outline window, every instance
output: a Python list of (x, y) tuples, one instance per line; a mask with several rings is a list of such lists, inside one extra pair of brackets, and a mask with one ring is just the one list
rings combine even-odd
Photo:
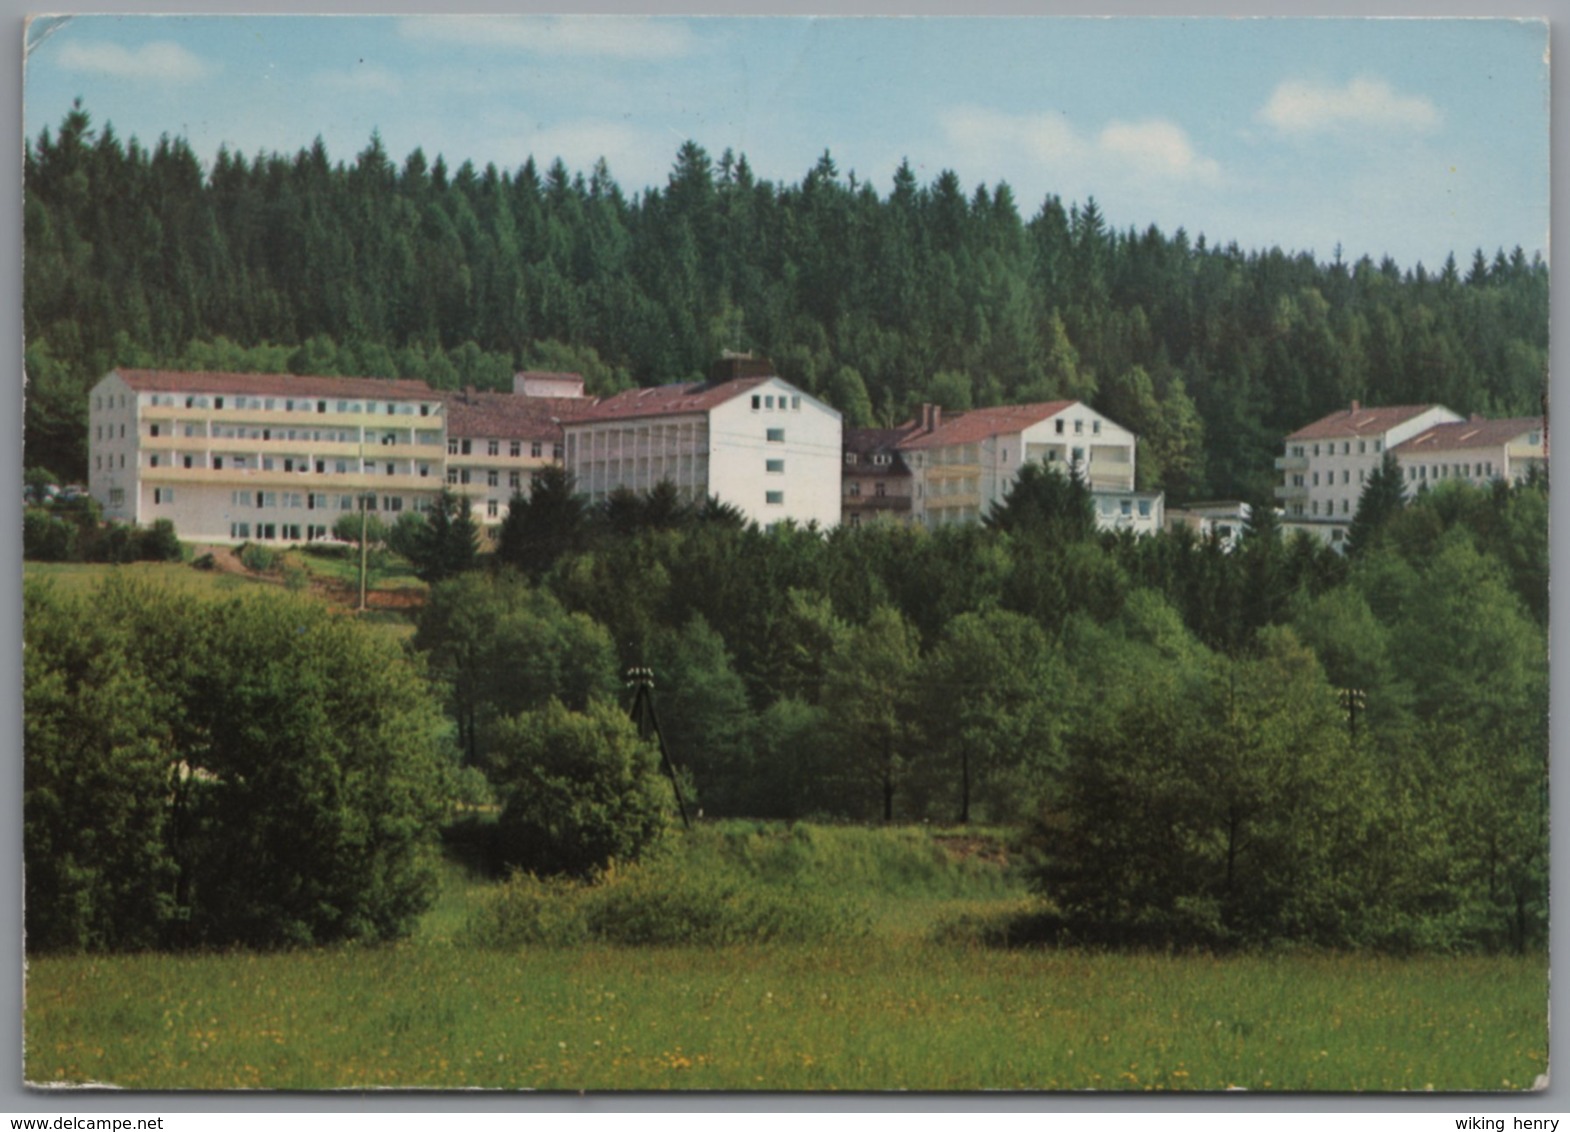
[(486, 509), (487, 518), (497, 518), (499, 513), (497, 501), (493, 499), (487, 500)]
[(785, 468), (783, 459), (770, 459), (766, 461), (766, 473), (779, 474), (784, 472)]
[(853, 480), (849, 483), (847, 494), (853, 498), (858, 498), (861, 493), (861, 486), (859, 482)]
[(1132, 500), (1123, 498), (1120, 502), (1120, 511), (1123, 516), (1127, 517), (1132, 515)]
[(1320, 445), (1316, 444), (1313, 447), (1312, 453), (1314, 457), (1318, 457), (1320, 454)]
[(223, 466), (224, 457), (220, 456), (214, 456), (212, 459), (212, 467), (216, 470), (222, 470)]
[(770, 443), (783, 443), (785, 439), (785, 430), (782, 428), (769, 428), (766, 432), (766, 441)]
[(521, 472), (514, 470), (509, 473), (509, 487), (514, 490), (521, 490)]
[(487, 442), (487, 455), (493, 457), (499, 456), (500, 452), (500, 445), (498, 440), (491, 440)]
[(429, 474), (429, 465), (424, 463), (418, 464), (418, 475), (422, 478), (427, 478)]
[(885, 497), (886, 493), (886, 484), (881, 481), (875, 482), (875, 489), (874, 493), (876, 497)]
[(888, 466), (891, 462), (891, 456), (885, 452), (880, 452), (873, 455), (873, 464), (876, 466)]
[(459, 451), (459, 441), (455, 438), (450, 438), (448, 441), (448, 455), (457, 455)]
[(513, 458), (517, 458), (521, 457), (521, 441), (517, 440), (512, 440), (509, 445), (509, 456)]
[(751, 400), (751, 408), (756, 411), (761, 408), (761, 395), (752, 395)]
[(1081, 435), (1083, 431), (1083, 420), (1077, 419), (1074, 422), (1074, 431), (1076, 435)]
[(1341, 513), (1344, 515), (1349, 513), (1349, 500), (1344, 497), (1341, 501)]
[(1373, 441), (1373, 451), (1378, 454), (1381, 451), (1382, 441), (1378, 439)]
[(461, 455), (471, 455), (472, 443), (470, 439), (462, 439), (460, 443), (461, 445)]
[(769, 395), (764, 397), (765, 409), (771, 410), (775, 408), (775, 399), (773, 395)]
[(533, 458), (538, 458), (542, 456), (542, 442), (538, 441), (531, 442), (530, 456)]
[(319, 400), (317, 403), (317, 412), (320, 414), (325, 414), (328, 410), (328, 403), (324, 400)]
[(1099, 435), (1101, 430), (1101, 420), (1092, 420), (1092, 431), (1094, 435)]
[(471, 480), (470, 470), (466, 468), (459, 470), (459, 482), (465, 485), (469, 484)]
[(783, 491), (770, 491), (766, 493), (766, 504), (771, 505), (782, 505), (784, 501), (784, 495)]
[(1358, 442), (1358, 450), (1359, 454), (1366, 454), (1366, 441), (1360, 439)]
[(1060, 435), (1064, 434), (1064, 421), (1060, 419), (1055, 421), (1055, 428), (1056, 434)]
[(168, 504), (174, 502), (174, 489), (170, 488), (154, 488), (154, 504)]
[(1084, 460), (1084, 449), (1079, 447), (1073, 448), (1071, 453), (1073, 462), (1078, 463)]
[(563, 459), (564, 450), (562, 444), (558, 443), (553, 445), (552, 452), (552, 458), (559, 461), (559, 460)]
[(111, 507), (120, 507), (124, 505), (124, 490), (119, 488), (114, 488), (109, 490), (109, 503)]
[(150, 426), (150, 436), (156, 438), (160, 436), (160, 425), (156, 423), (152, 423)]
[[(1147, 499), (1143, 499), (1138, 502), (1139, 515), (1143, 518), (1149, 518), (1151, 514), (1151, 501)], [(1221, 531), (1224, 536), (1230, 533), (1230, 528), (1222, 526)]]
[(182, 458), (183, 467), (189, 469), (193, 467), (193, 457), (190, 455), (184, 455)]
[(455, 468), (448, 468), (446, 476), (446, 482), (451, 485), (458, 484), (458, 470)]
[(403, 497), (393, 496), (387, 496), (383, 498), (383, 509), (387, 511), (396, 513), (403, 511)]
[(800, 403), (801, 399), (799, 395), (793, 395), (791, 398), (791, 406), (792, 410), (800, 410)]
[(493, 488), (499, 486), (499, 472), (494, 469), (487, 471), (487, 486)]
[(846, 452), (844, 459), (846, 466), (856, 466), (858, 458), (856, 453), (852, 452)]
[(1342, 482), (1345, 484), (1350, 482), (1350, 471), (1346, 469), (1343, 469), (1342, 476)]
[(1313, 486), (1319, 486), (1320, 482), (1320, 473), (1316, 471), (1312, 475), (1312, 480)]

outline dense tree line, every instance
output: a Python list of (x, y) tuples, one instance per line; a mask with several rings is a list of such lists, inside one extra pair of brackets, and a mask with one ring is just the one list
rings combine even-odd
[(1521, 947), (1541, 942), (1546, 923), (1546, 485), (1445, 485), (1389, 512), (1345, 558), (1302, 536), (1284, 542), (1266, 509), (1235, 551), (1183, 532), (1139, 538), (1093, 532), (1084, 486), (1049, 473), (1024, 478), (986, 525), (925, 530), (879, 524), (825, 533), (783, 525), (763, 529), (634, 497), (562, 520), (553, 492), (571, 500), (570, 484), (541, 485), (534, 499), (551, 510), (557, 553), (436, 585), (416, 636), (463, 735), (466, 756), (507, 788), (521, 721), (604, 703), (627, 666), (650, 665), (669, 748), (708, 816), (1022, 823), (1031, 827), (1036, 879), (1065, 938), (1099, 942), (1253, 947), (1290, 939), (1336, 946)]
[(75, 479), (86, 469), (86, 390), (113, 364), (418, 377), (440, 387), (504, 388), (520, 365), (583, 371), (593, 392), (700, 376), (722, 348), (757, 348), (775, 361), (786, 378), (834, 403), (853, 425), (896, 422), (924, 399), (952, 408), (1057, 397), (1080, 397), (1141, 435), (1140, 486), (1162, 486), (1175, 498), (1263, 494), (1281, 435), (1356, 397), (1368, 403), (1441, 402), (1462, 413), (1523, 414), (1539, 411), (1547, 358), (1547, 265), (1503, 249), (1429, 268), (1211, 245), (1186, 233), (1114, 226), (1095, 203), (1016, 202), (1007, 184), (967, 189), (952, 169), (923, 185), (903, 162), (883, 192), (825, 155), (794, 185), (757, 179), (744, 156), (683, 144), (666, 184), (626, 196), (602, 160), (585, 175), (556, 162), (504, 171), (410, 153), (399, 166), (375, 136), (351, 162), (333, 161), (320, 141), (294, 154), (220, 152), (206, 169), (182, 138), (161, 137), (151, 148), (95, 125), (80, 105), (26, 146), (24, 299), (29, 393), (26, 414), (28, 461)]

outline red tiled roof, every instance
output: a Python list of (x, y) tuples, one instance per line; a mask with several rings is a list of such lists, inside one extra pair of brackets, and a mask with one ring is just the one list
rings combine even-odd
[(533, 397), (504, 392), (446, 391), (441, 394), (446, 410), (448, 436), (462, 438), (473, 438), (533, 440), (556, 442), (562, 438), (562, 422), (573, 418), (595, 403), (587, 398)]
[(1426, 411), (1444, 407), (1434, 404), (1391, 406), (1377, 408), (1360, 406), (1336, 411), (1290, 434), (1286, 440), (1316, 440), (1381, 436), (1389, 430)]
[(931, 432), (914, 431), (918, 428), (914, 423), (901, 427), (913, 430), (910, 435), (898, 444), (901, 449), (912, 450), (975, 442), (995, 436), (1014, 433), (1055, 416), (1078, 402), (1066, 400), (1050, 402), (1003, 406), (973, 410), (947, 417)]
[(136, 391), (319, 397), (353, 397), (387, 400), (431, 399), (436, 393), (424, 382), (416, 380), (274, 374), (254, 374), (115, 368), (114, 372)]
[(1401, 454), (1412, 454), (1503, 446), (1530, 432), (1543, 430), (1543, 420), (1540, 416), (1491, 420), (1480, 419), (1436, 425), (1394, 447), (1392, 451)]
[(631, 419), (705, 412), (738, 396), (770, 379), (766, 377), (749, 377), (714, 384), (706, 382), (684, 383), (629, 390), (605, 398), (575, 414), (574, 422)]

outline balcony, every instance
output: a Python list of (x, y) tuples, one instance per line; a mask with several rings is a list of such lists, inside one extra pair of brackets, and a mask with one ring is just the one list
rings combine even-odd
[(1302, 456), (1284, 455), (1275, 458), (1274, 466), (1277, 471), (1288, 472), (1297, 472), (1306, 471), (1309, 466), (1309, 459), (1306, 455)]
[(1306, 500), (1309, 495), (1309, 488), (1305, 486), (1299, 486), (1287, 484), (1275, 486), (1274, 497), (1279, 500)]

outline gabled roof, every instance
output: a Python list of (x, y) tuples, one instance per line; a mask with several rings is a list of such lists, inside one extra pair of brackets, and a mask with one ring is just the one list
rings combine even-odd
[(706, 412), (772, 379), (767, 377), (748, 377), (716, 383), (705, 382), (681, 383), (623, 391), (585, 408), (574, 416), (574, 423), (620, 419), (633, 419)]
[(901, 428), (914, 430), (897, 445), (905, 451), (977, 442), (987, 438), (1015, 433), (1055, 416), (1078, 403), (1070, 400), (994, 407), (967, 411), (944, 419), (932, 431), (920, 431), (914, 422)]
[(255, 374), (117, 368), (113, 371), (133, 390), (151, 392), (320, 397), (352, 397), (383, 400), (431, 400), (436, 394), (425, 382), (415, 380), (275, 374)]
[(443, 392), (441, 396), (446, 408), (448, 436), (456, 437), (559, 442), (562, 437), (562, 423), (592, 406), (594, 401), (583, 398), (535, 397), (503, 392), (465, 390)]
[(1542, 416), (1492, 420), (1478, 419), (1436, 425), (1394, 447), (1392, 451), (1401, 455), (1415, 455), (1430, 452), (1449, 451), (1504, 446), (1529, 433), (1545, 431)]
[[(847, 476), (887, 477), (891, 475), (909, 475), (910, 471), (898, 450), (899, 442), (912, 434), (918, 425), (909, 424), (895, 429), (865, 428), (848, 428), (843, 431), (843, 446), (845, 453), (856, 455), (856, 463), (846, 462), (842, 473)], [(874, 464), (871, 457), (885, 452), (892, 458), (888, 464)]]
[(1382, 436), (1391, 429), (1427, 411), (1444, 407), (1436, 404), (1374, 407), (1363, 407), (1354, 403), (1352, 407), (1334, 412), (1288, 435), (1288, 441), (1352, 438)]

